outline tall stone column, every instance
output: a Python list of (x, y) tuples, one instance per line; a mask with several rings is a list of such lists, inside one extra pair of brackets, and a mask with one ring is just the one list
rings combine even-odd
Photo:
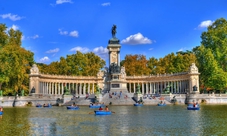
[(36, 64), (33, 64), (32, 68), (30, 69), (29, 80), (29, 94), (31, 95), (35, 93), (39, 93), (40, 91), (40, 89), (39, 86), (40, 88), (39, 84), (40, 80), (39, 82), (40, 78), (38, 77), (40, 77), (39, 70)]
[(134, 83), (134, 94), (136, 92), (135, 89), (135, 85), (136, 83), (134, 81), (133, 85)]
[(142, 81), (141, 85), (142, 83), (142, 93), (144, 96), (144, 83)]
[(131, 93), (132, 92), (131, 87), (131, 80), (129, 83), (129, 93)]
[(189, 86), (188, 86), (190, 94), (191, 93), (199, 93), (199, 76), (200, 72), (199, 74), (198, 69), (195, 64), (196, 63), (192, 63), (192, 64), (189, 69), (189, 77), (190, 75), (189, 80)]

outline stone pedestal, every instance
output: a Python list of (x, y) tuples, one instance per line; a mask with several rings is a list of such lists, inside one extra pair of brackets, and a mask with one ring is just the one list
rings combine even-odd
[(143, 95), (139, 93), (135, 93), (134, 95), (134, 99), (137, 101), (141, 100), (143, 97)]
[(122, 93), (128, 93), (127, 87), (127, 83), (120, 80), (112, 80), (110, 83), (110, 93), (117, 92), (118, 94), (121, 90)]
[(72, 95), (63, 95), (63, 103), (65, 103), (71, 101), (72, 97)]

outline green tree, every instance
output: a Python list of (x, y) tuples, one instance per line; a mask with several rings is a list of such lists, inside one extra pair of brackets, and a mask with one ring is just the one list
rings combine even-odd
[(208, 48), (204, 48), (206, 47), (203, 45), (199, 46), (201, 47), (197, 47), (194, 51), (196, 55), (198, 64), (199, 71), (201, 71), (200, 78), (200, 83), (206, 87), (207, 87), (219, 90), (223, 90), (226, 86), (227, 84), (227, 80), (226, 76), (227, 76), (226, 72), (223, 71), (222, 68), (219, 67), (218, 63), (215, 59), (214, 55), (212, 53), (212, 49)]
[(151, 71), (150, 75), (151, 74), (157, 74), (156, 68), (158, 64), (158, 59), (157, 59), (153, 57), (149, 58), (149, 59), (147, 63), (147, 66)]
[(78, 51), (77, 52), (76, 54), (68, 55), (65, 57), (67, 58), (61, 57), (59, 62), (53, 62), (48, 65), (44, 64), (38, 64), (38, 68), (39, 67), (41, 72), (44, 73), (61, 75), (65, 75), (84, 76), (96, 76), (96, 75), (100, 69), (102, 69), (105, 65), (105, 61), (103, 60), (98, 56), (91, 52), (84, 54)]
[(216, 59), (219, 66), (226, 72), (227, 72), (227, 21), (223, 18), (219, 18), (221, 19), (217, 19), (213, 24), (209, 26), (207, 31), (202, 33), (201, 38), (202, 39), (201, 44), (205, 46), (206, 48), (210, 48), (212, 50), (212, 54), (213, 54), (215, 59)]
[(28, 92), (29, 71), (31, 66), (34, 62), (33, 56), (34, 54), (32, 52), (28, 51), (21, 47), (21, 40), (22, 34), (19, 30), (15, 31), (16, 30), (11, 29), (8, 31), (6, 31), (6, 26), (1, 24), (0, 27), (0, 35), (4, 37), (0, 38), (1, 43), (0, 44), (0, 86), (3, 87), (4, 92), (3, 92), (5, 95), (9, 93), (14, 94), (15, 90), (16, 92), (23, 89), (27, 91)]

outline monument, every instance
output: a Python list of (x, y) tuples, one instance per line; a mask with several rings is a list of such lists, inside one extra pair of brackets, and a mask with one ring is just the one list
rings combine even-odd
[(107, 80), (107, 85), (106, 89), (110, 91), (111, 93), (114, 92), (123, 92), (127, 93), (128, 92), (127, 89), (126, 75), (125, 68), (120, 66), (120, 47), (121, 49), (120, 41), (116, 36), (117, 31), (116, 30), (117, 26), (115, 25), (113, 25), (112, 30), (112, 38), (109, 40), (107, 48), (109, 51), (109, 68), (106, 69), (105, 73)]

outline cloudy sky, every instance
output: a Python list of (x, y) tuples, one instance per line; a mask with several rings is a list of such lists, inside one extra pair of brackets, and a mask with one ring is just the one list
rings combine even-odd
[(107, 51), (108, 40), (112, 37), (111, 30), (113, 24), (117, 24), (117, 32), (116, 36), (121, 42), (121, 61), (128, 54), (144, 54), (148, 59), (151, 57), (160, 58), (172, 52), (190, 50), (194, 47), (200, 45), (200, 37), (201, 33), (207, 30), (207, 26), (211, 25), (213, 21), (222, 17), (227, 19), (227, 4), (226, 0), (190, 0), (186, 1), (180, 0), (144, 0), (140, 1), (136, 0), (85, 0), (0, 0), (0, 23), (6, 24), (7, 27), (19, 30), (23, 33), (22, 46), (26, 49), (35, 53), (34, 57), (36, 62), (40, 62), (48, 64), (54, 61), (59, 61), (61, 56), (65, 57), (76, 52), (78, 50), (84, 53), (89, 52), (93, 52), (105, 60), (108, 60), (108, 49)]

